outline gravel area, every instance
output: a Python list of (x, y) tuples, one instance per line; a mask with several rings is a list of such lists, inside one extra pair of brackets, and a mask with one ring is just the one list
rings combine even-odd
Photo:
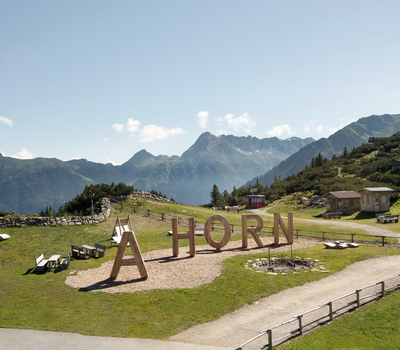
[[(241, 249), (241, 241), (230, 242), (219, 251), (208, 245), (202, 246), (196, 246), (196, 256), (190, 257), (187, 246), (180, 248), (178, 257), (172, 257), (172, 249), (157, 250), (142, 254), (149, 277), (145, 280), (141, 279), (137, 266), (122, 266), (118, 276), (115, 280), (109, 279), (114, 261), (112, 260), (104, 263), (98, 268), (81, 271), (76, 275), (68, 276), (65, 283), (75, 288), (83, 288), (92, 291), (101, 291), (110, 293), (125, 292), (131, 293), (139, 291), (155, 289), (192, 288), (211, 282), (220, 275), (223, 260), (236, 255), (251, 254), (268, 252), (268, 246), (259, 249), (251, 238), (247, 249)], [(300, 238), (295, 240), (292, 249), (295, 250), (322, 244), (315, 240)], [(276, 247), (270, 246), (271, 252), (284, 251), (290, 251), (291, 246), (282, 244)], [(270, 242), (263, 243), (272, 245), (272, 238), (269, 238)], [(126, 254), (130, 253), (129, 247)]]

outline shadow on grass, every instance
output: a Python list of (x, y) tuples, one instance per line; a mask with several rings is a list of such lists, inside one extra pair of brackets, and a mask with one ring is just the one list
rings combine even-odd
[(371, 219), (376, 218), (376, 213), (372, 212), (367, 212), (361, 211), (359, 212), (358, 212), (352, 220), (356, 220)]
[(115, 287), (128, 284), (141, 282), (147, 279), (147, 277), (140, 277), (142, 278), (138, 278), (127, 281), (115, 281), (114, 279), (110, 278), (100, 281), (89, 286), (80, 288), (79, 291), (84, 292), (94, 291), (99, 290)]
[(35, 268), (31, 268), (29, 269), (24, 273), (21, 275), (25, 276), (31, 274), (32, 272), (36, 272), (35, 275), (36, 274), (42, 274), (46, 271), (43, 271), (39, 273), (34, 270), (36, 269)]

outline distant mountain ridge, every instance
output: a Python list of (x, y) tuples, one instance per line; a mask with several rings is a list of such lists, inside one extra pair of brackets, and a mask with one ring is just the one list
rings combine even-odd
[[(306, 165), (310, 165), (312, 158), (314, 158), (320, 153), (325, 158), (331, 159), (334, 154), (338, 155), (342, 154), (344, 147), (348, 147), (348, 152), (364, 143), (368, 142), (369, 137), (389, 137), (400, 130), (400, 114), (392, 115), (387, 114), (379, 116), (375, 115), (362, 118), (348, 125), (327, 138), (323, 138), (307, 145), (286, 159), (263, 175), (257, 178), (263, 186), (270, 186), (274, 181), (275, 176), (283, 179), (299, 172), (304, 169)], [(256, 177), (244, 184), (246, 186), (255, 184), (257, 177)]]
[(84, 185), (101, 183), (122, 182), (140, 190), (154, 190), (183, 203), (197, 205), (209, 202), (213, 184), (217, 184), (221, 191), (231, 191), (234, 186), (239, 186), (252, 177), (264, 173), (300, 149), (314, 140), (310, 138), (305, 139), (293, 138), (282, 140), (275, 138), (260, 139), (253, 137), (237, 137), (230, 135), (215, 136), (205, 131), (181, 157), (160, 155), (156, 157), (145, 150), (138, 151), (131, 159), (119, 166), (96, 163), (81, 159), (64, 162), (57, 159), (38, 158), (30, 160), (22, 160), (0, 156), (0, 211), (23, 213), (37, 213), (48, 206), (58, 209), (60, 205), (70, 200), (83, 191)]

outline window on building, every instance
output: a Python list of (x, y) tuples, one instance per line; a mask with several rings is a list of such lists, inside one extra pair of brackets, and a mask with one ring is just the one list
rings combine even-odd
[(382, 204), (387, 204), (387, 196), (386, 195), (383, 195), (381, 196)]
[(368, 195), (368, 204), (371, 204), (371, 195)]
[(366, 197), (367, 197), (365, 193), (363, 196), (363, 203), (365, 204), (367, 202)]

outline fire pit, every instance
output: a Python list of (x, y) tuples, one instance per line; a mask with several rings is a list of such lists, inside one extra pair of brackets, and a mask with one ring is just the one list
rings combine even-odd
[(273, 258), (269, 259), (265, 258), (257, 259), (255, 261), (251, 260), (248, 261), (247, 268), (253, 269), (257, 271), (276, 272), (286, 272), (295, 271), (299, 272), (303, 270), (309, 270), (318, 271), (325, 270), (324, 266), (317, 267), (318, 260), (304, 259), (297, 257), (295, 259), (287, 258)]

